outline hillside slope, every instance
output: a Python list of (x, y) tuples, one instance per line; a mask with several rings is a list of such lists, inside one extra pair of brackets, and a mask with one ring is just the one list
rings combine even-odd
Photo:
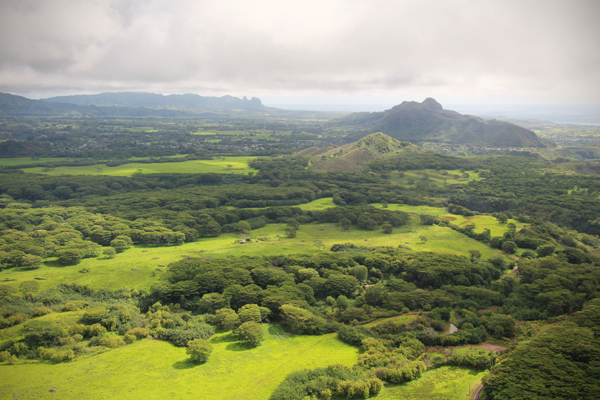
[(402, 154), (429, 153), (430, 151), (407, 142), (401, 142), (389, 136), (379, 132), (371, 134), (354, 143), (332, 149), (321, 154), (313, 156), (310, 169), (328, 171), (353, 171), (362, 169), (366, 164), (379, 159), (397, 156)]
[(430, 142), (487, 147), (528, 147), (545, 148), (553, 145), (540, 140), (533, 131), (509, 123), (496, 120), (486, 120), (478, 117), (467, 115), (444, 109), (438, 102), (431, 98), (428, 98), (421, 103), (415, 102), (405, 102), (390, 109), (382, 112), (366, 113), (355, 113), (345, 117), (333, 120), (329, 123), (338, 126), (351, 126), (362, 130), (363, 132), (348, 136), (348, 140), (355, 140), (372, 132), (382, 132), (396, 139), (420, 145)]

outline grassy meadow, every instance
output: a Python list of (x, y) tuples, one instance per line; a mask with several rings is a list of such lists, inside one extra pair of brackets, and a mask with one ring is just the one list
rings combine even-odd
[(415, 380), (404, 384), (387, 386), (383, 390), (376, 398), (378, 400), (390, 400), (394, 399), (411, 400), (463, 400), (470, 399), (473, 392), (483, 377), (487, 372), (479, 372), (474, 370), (458, 367), (446, 366), (424, 372), (421, 378)]
[(464, 173), (459, 170), (438, 170), (428, 169), (426, 170), (415, 170), (399, 172), (395, 171), (389, 173), (391, 182), (408, 187), (414, 187), (416, 182), (423, 181), (439, 186), (451, 184), (466, 184), (472, 181), (477, 181), (483, 179), (479, 176), (479, 172), (465, 171), (468, 175), (468, 177), (463, 177)]
[[(381, 230), (369, 231), (357, 230), (343, 231), (338, 224), (314, 224), (301, 225), (296, 238), (285, 238), (285, 224), (271, 224), (249, 232), (250, 243), (240, 244), (241, 234), (225, 234), (212, 238), (205, 238), (178, 246), (160, 247), (147, 247), (135, 246), (119, 254), (112, 260), (103, 257), (83, 259), (80, 264), (72, 266), (64, 266), (52, 261), (45, 262), (39, 270), (29, 270), (14, 268), (0, 271), (0, 281), (9, 280), (5, 283), (17, 286), (22, 282), (39, 278), (41, 290), (54, 286), (60, 283), (75, 282), (88, 285), (93, 288), (119, 289), (124, 287), (149, 290), (152, 284), (160, 278), (169, 263), (177, 261), (185, 257), (217, 257), (266, 256), (287, 253), (312, 254), (329, 251), (332, 245), (346, 243), (369, 247), (384, 246), (397, 247), (401, 245), (416, 251), (429, 251), (441, 253), (469, 256), (468, 250), (479, 250), (484, 259), (503, 253), (451, 229), (434, 225), (430, 226), (420, 225), (419, 217), (411, 216), (411, 224), (394, 230), (392, 234), (385, 234)], [(267, 237), (266, 241), (253, 240)], [(86, 273), (78, 272), (85, 269), (90, 271)]]
[[(476, 224), (475, 233), (481, 233), (485, 229), (489, 229), (492, 236), (502, 236), (507, 230), (507, 223), (513, 223), (516, 227), (517, 232), (528, 225), (510, 218), (506, 224), (502, 224), (494, 217), (490, 215), (477, 215), (468, 217), (448, 213), (443, 207), (417, 206), (413, 206), (402, 204), (388, 204), (388, 210), (401, 211), (413, 214), (419, 214), (432, 215), (440, 219), (461, 227), (470, 224)], [(375, 203), (371, 206), (378, 208), (384, 208), (380, 203)]]
[(392, 322), (397, 324), (401, 323), (404, 324), (408, 324), (418, 318), (419, 314), (416, 312), (402, 315), (394, 317), (380, 319), (376, 320), (364, 325), (366, 327), (372, 327), (387, 322)]
[(17, 393), (21, 399), (43, 399), (52, 398), (75, 399), (175, 399), (190, 398), (220, 400), (244, 399), (253, 400), (266, 399), (277, 385), (291, 372), (303, 369), (322, 367), (333, 364), (353, 365), (357, 361), (358, 349), (341, 342), (334, 333), (321, 336), (304, 336), (290, 335), (282, 339), (276, 335), (277, 326), (263, 325), (265, 340), (259, 347), (248, 349), (231, 340), (229, 333), (219, 333), (209, 339), (214, 349), (207, 363), (200, 365), (191, 364), (184, 348), (178, 348), (166, 342), (154, 340), (142, 340), (132, 344), (89, 357), (80, 358), (70, 363), (0, 365), (0, 400), (14, 399)]
[[(301, 369), (323, 367), (333, 364), (354, 365), (360, 349), (342, 343), (335, 334), (319, 336), (283, 335), (280, 327), (264, 324), (265, 340), (261, 346), (252, 349), (244, 348), (232, 339), (228, 332), (215, 334), (210, 340), (215, 350), (206, 364), (196, 365), (190, 362), (185, 350), (159, 340), (142, 340), (116, 349), (95, 351), (70, 362), (56, 364), (20, 361), (15, 365), (0, 365), (0, 399), (43, 399), (57, 397), (71, 399), (111, 399), (121, 398), (168, 399), (195, 398), (217, 400), (249, 399), (266, 399), (280, 382), (290, 373)], [(285, 238), (285, 224), (270, 224), (262, 228), (250, 231), (248, 235), (226, 234), (178, 246), (160, 247), (134, 246), (110, 259), (102, 257), (86, 259), (76, 266), (62, 266), (50, 259), (38, 270), (15, 268), (0, 271), (0, 282), (17, 286), (22, 282), (39, 279), (40, 291), (68, 281), (86, 284), (95, 289), (134, 288), (148, 290), (164, 273), (168, 264), (189, 257), (219, 258), (224, 257), (265, 256), (280, 254), (311, 254), (328, 252), (333, 244), (350, 243), (360, 246), (404, 246), (416, 251), (429, 251), (467, 256), (469, 250), (479, 250), (484, 259), (502, 253), (449, 228), (421, 225), (418, 214), (434, 215), (458, 225), (475, 224), (477, 233), (488, 227), (494, 235), (501, 235), (507, 228), (491, 216), (482, 215), (466, 217), (449, 214), (444, 208), (390, 204), (387, 209), (404, 211), (410, 214), (410, 223), (386, 235), (381, 229), (373, 231), (353, 230), (343, 231), (338, 224), (302, 224), (295, 238)], [(376, 399), (467, 399), (485, 373), (457, 367), (444, 367), (423, 373), (422, 377), (406, 384), (386, 386)], [(78, 321), (83, 311), (48, 314), (35, 320), (55, 321), (66, 327)], [(318, 210), (336, 206), (329, 197), (299, 206), (306, 210)], [(21, 325), (4, 330), (0, 340), (19, 339)], [(418, 314), (406, 314), (391, 318), (395, 322), (408, 323), (417, 318)], [(251, 239), (250, 243), (240, 244), (242, 237)], [(376, 325), (388, 319), (370, 322), (368, 326)], [(217, 161), (231, 165), (231, 158)], [(524, 225), (511, 220), (519, 229)], [(380, 209), (382, 204), (372, 204)]]
[(130, 176), (136, 173), (150, 174), (159, 173), (225, 173), (246, 174), (249, 172), (257, 173), (258, 171), (249, 167), (248, 162), (256, 157), (220, 157), (213, 160), (195, 160), (179, 162), (153, 163), (135, 163), (135, 162), (124, 164), (114, 167), (109, 167), (105, 164), (99, 164), (87, 166), (67, 167), (68, 166), (49, 169), (39, 167), (21, 169), (25, 172), (50, 175), (99, 175), (122, 176)]

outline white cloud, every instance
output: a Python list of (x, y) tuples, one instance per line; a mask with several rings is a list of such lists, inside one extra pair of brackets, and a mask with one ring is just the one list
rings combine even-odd
[(0, 92), (27, 93), (95, 92), (113, 90), (138, 90), (168, 93), (187, 92), (260, 96), (398, 96), (406, 94), (478, 98), (500, 96), (552, 102), (567, 98), (572, 101), (600, 102), (600, 55), (598, 50), (600, 3), (594, 0), (554, 1), (544, 0), (490, 2), (471, 0), (357, 1), (195, 0), (164, 1), (90, 0), (14, 0), (0, 4)]

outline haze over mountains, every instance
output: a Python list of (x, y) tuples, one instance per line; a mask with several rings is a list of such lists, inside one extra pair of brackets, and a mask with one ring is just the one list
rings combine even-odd
[(258, 112), (278, 109), (266, 108), (258, 98), (253, 98), (249, 100), (245, 97), (241, 99), (232, 96), (212, 97), (205, 97), (193, 94), (175, 95), (164, 96), (160, 94), (148, 93), (124, 92), (120, 93), (105, 93), (94, 95), (63, 96), (40, 100), (33, 100), (20, 96), (0, 92), (0, 115), (11, 116), (120, 116), (147, 117), (174, 117), (190, 115), (197, 115), (203, 112), (226, 110), (248, 112)]
[[(354, 142), (372, 133), (382, 132), (395, 139), (419, 145), (427, 143), (436, 143), (482, 147), (522, 147), (541, 148), (554, 147), (553, 142), (541, 139), (532, 131), (507, 122), (490, 120), (446, 110), (434, 98), (428, 98), (421, 103), (408, 100), (388, 110), (381, 112), (360, 112), (333, 119), (329, 122), (330, 126), (336, 127), (352, 132), (347, 137), (347, 142)], [(121, 92), (90, 95), (61, 96), (40, 100), (31, 100), (24, 97), (0, 93), (0, 115), (11, 116), (60, 116), (121, 117), (125, 116), (138, 117), (187, 117), (234, 113), (263, 115), (274, 114), (281, 116), (298, 117), (303, 112), (282, 110), (264, 106), (259, 98), (237, 98), (232, 96), (208, 97), (192, 94), (174, 95), (134, 92)], [(327, 119), (340, 114), (323, 113), (319, 118)]]
[(344, 117), (333, 120), (329, 123), (342, 127), (352, 127), (360, 132), (348, 136), (348, 140), (356, 140), (370, 133), (381, 132), (401, 141), (406, 141), (420, 145), (429, 142), (478, 146), (501, 147), (531, 147), (540, 148), (553, 147), (552, 143), (543, 141), (532, 131), (509, 123), (496, 120), (487, 120), (473, 116), (460, 114), (454, 111), (446, 110), (435, 100), (427, 97), (422, 103), (411, 101), (406, 101), (388, 110), (382, 112), (362, 113), (354, 113)]
[(220, 97), (207, 97), (194, 94), (181, 94), (165, 95), (152, 93), (136, 92), (109, 92), (92, 95), (82, 95), (60, 96), (43, 99), (46, 101), (58, 103), (66, 103), (80, 105), (111, 106), (136, 107), (177, 107), (211, 109), (233, 109), (256, 110), (263, 110), (267, 108), (262, 103), (260, 99), (253, 97), (249, 100), (244, 96), (242, 99), (228, 95)]

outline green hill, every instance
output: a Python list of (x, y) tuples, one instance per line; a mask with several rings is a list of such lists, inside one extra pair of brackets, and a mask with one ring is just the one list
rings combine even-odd
[(368, 135), (354, 143), (332, 149), (321, 154), (314, 155), (311, 161), (311, 169), (315, 170), (330, 171), (353, 171), (361, 169), (367, 164), (375, 160), (407, 154), (414, 154), (431, 153), (431, 151), (412, 144), (407, 142), (401, 142), (385, 134), (379, 132)]
[(355, 129), (362, 129), (360, 133), (348, 136), (348, 140), (356, 140), (371, 132), (382, 132), (396, 139), (420, 145), (429, 142), (486, 147), (532, 147), (541, 148), (552, 147), (553, 144), (540, 140), (533, 131), (509, 123), (496, 120), (486, 120), (475, 116), (463, 115), (454, 111), (444, 110), (440, 104), (432, 98), (428, 98), (421, 103), (415, 102), (405, 102), (390, 109), (382, 112), (366, 113), (354, 113), (347, 116), (330, 121), (333, 126), (351, 126)]

